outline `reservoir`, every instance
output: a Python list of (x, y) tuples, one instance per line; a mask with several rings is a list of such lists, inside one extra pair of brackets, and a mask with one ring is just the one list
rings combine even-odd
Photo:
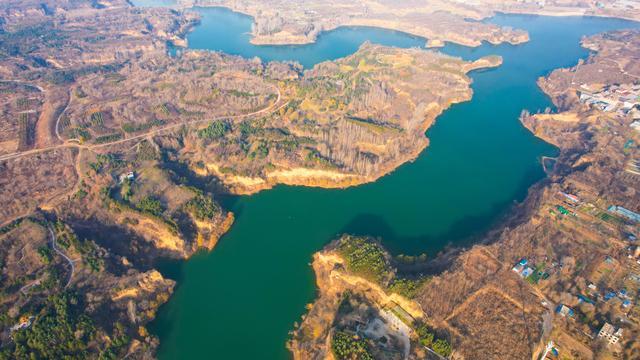
[[(456, 105), (446, 111), (428, 131), (430, 146), (413, 162), (406, 164), (374, 183), (340, 190), (282, 186), (253, 195), (219, 198), (223, 205), (236, 214), (236, 222), (212, 252), (198, 254), (186, 262), (168, 264), (161, 271), (178, 282), (175, 292), (168, 303), (162, 307), (150, 330), (162, 340), (158, 355), (161, 359), (196, 358), (241, 359), (288, 359), (289, 354), (285, 347), (289, 332), (315, 297), (314, 275), (309, 264), (313, 254), (342, 232), (380, 236), (385, 246), (394, 253), (435, 255), (447, 245), (464, 246), (478, 239), (508, 211), (514, 202), (523, 200), (529, 187), (544, 176), (540, 160), (542, 156), (554, 156), (556, 150), (528, 132), (518, 121), (521, 110), (540, 111), (553, 105), (535, 84), (537, 79), (555, 68), (572, 66), (589, 53), (578, 45), (582, 36), (613, 29), (628, 28), (637, 24), (619, 20), (581, 17), (572, 18), (499, 15), (488, 21), (498, 24), (528, 30), (532, 41), (521, 45), (486, 45), (476, 48), (448, 45), (440, 51), (469, 60), (492, 54), (503, 56), (504, 62), (499, 68), (471, 73), (474, 95), (471, 101)], [(316, 43), (302, 46), (255, 46), (250, 44), (251, 18), (224, 9), (198, 8), (203, 20), (188, 36), (190, 48), (220, 51), (251, 58), (257, 56), (265, 60), (295, 60), (309, 68), (319, 62), (350, 55), (365, 41), (400, 47), (423, 47), (426, 40), (401, 33), (371, 28), (341, 28), (321, 35)]]

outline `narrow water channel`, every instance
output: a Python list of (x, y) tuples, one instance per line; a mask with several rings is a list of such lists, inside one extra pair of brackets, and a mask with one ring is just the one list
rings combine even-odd
[[(374, 183), (343, 190), (282, 186), (250, 196), (224, 198), (223, 205), (236, 214), (236, 222), (211, 253), (197, 255), (188, 261), (165, 266), (162, 272), (178, 281), (175, 294), (159, 313), (151, 329), (161, 340), (160, 359), (197, 358), (242, 359), (285, 359), (289, 357), (285, 344), (288, 334), (315, 296), (314, 276), (309, 264), (312, 254), (342, 232), (382, 236), (385, 245), (395, 253), (415, 254), (425, 252), (434, 255), (448, 244), (464, 245), (472, 236), (482, 234), (515, 202), (523, 199), (529, 186), (544, 176), (540, 161), (541, 156), (554, 156), (556, 149), (532, 136), (517, 120), (522, 109), (541, 110), (552, 104), (536, 85), (536, 79), (555, 68), (570, 66), (589, 54), (578, 45), (582, 36), (608, 30), (631, 27), (637, 24), (619, 20), (580, 17), (568, 18), (498, 15), (490, 22), (528, 30), (532, 41), (521, 45), (483, 46), (476, 48), (448, 45), (441, 51), (470, 60), (492, 53), (503, 56), (504, 65), (496, 69), (472, 73), (474, 96), (470, 102), (456, 105), (442, 115), (427, 133), (432, 143), (415, 162), (406, 164)], [(365, 40), (400, 47), (424, 46), (425, 40), (401, 33), (371, 28), (341, 28), (322, 35), (315, 44), (300, 46), (254, 46), (248, 43), (251, 19), (224, 9), (201, 8), (202, 22), (188, 37), (190, 48), (215, 50), (248, 57), (258, 56), (265, 60), (296, 60), (308, 68), (321, 61), (349, 55)]]

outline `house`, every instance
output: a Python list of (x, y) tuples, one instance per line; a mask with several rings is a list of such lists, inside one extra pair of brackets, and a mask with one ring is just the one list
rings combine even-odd
[(11, 327), (10, 330), (12, 332), (28, 328), (32, 323), (34, 319), (34, 316), (22, 316), (19, 323)]
[(604, 339), (608, 341), (609, 345), (613, 345), (617, 343), (622, 336), (622, 331), (621, 327), (616, 330), (614, 326), (606, 322), (601, 329), (598, 334), (598, 338)]
[(574, 313), (574, 311), (569, 307), (563, 304), (559, 304), (561, 305), (558, 305), (555, 312), (564, 317), (573, 317)]
[(579, 203), (579, 199), (577, 196), (567, 193), (560, 191), (559, 193), (568, 200), (572, 203)]
[(620, 289), (618, 293), (618, 297), (623, 298), (621, 299), (625, 299), (628, 298), (628, 294), (626, 289)]
[(523, 268), (523, 266), (519, 264), (516, 264), (512, 269), (515, 273), (520, 274), (522, 272)]
[(631, 102), (625, 101), (622, 104), (622, 110), (626, 113), (627, 113), (633, 109), (636, 105), (636, 104)]
[(608, 112), (614, 111), (616, 109), (617, 105), (616, 103), (609, 103), (604, 107), (603, 111)]
[(640, 214), (636, 213), (621, 206), (613, 205), (608, 208), (608, 211), (622, 216), (626, 218), (635, 222), (640, 222)]
[(124, 182), (125, 180), (134, 181), (135, 179), (135, 174), (132, 170), (131, 172), (121, 174), (119, 177), (120, 183)]
[(572, 213), (564, 207), (560, 205), (557, 205), (556, 208), (561, 214), (565, 215), (569, 215)]
[(513, 271), (524, 278), (530, 276), (533, 272), (535, 270), (530, 267), (527, 267), (528, 261), (526, 258), (522, 258), (512, 269), (512, 271)]
[(613, 291), (609, 291), (605, 294), (604, 299), (606, 301), (607, 301), (616, 297), (616, 293)]
[(556, 359), (559, 357), (559, 351), (553, 341), (548, 341), (546, 348), (545, 346), (545, 351), (541, 357), (540, 358), (541, 360)]
[(530, 267), (528, 267), (524, 269), (520, 275), (524, 278), (526, 278), (533, 274), (534, 271), (535, 270)]

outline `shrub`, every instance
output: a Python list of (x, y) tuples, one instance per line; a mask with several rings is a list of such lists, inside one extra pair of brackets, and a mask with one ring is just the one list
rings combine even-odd
[(144, 141), (139, 144), (136, 154), (136, 160), (141, 161), (143, 161), (154, 160), (158, 158), (158, 154), (154, 146), (148, 141)]
[(451, 354), (452, 350), (451, 346), (446, 340), (442, 339), (438, 339), (434, 342), (433, 346), (433, 350), (437, 353), (445, 357), (447, 357)]
[(102, 252), (100, 247), (92, 240), (85, 239), (84, 241), (80, 241), (75, 235), (70, 236), (70, 241), (76, 249), (81, 255), (84, 263), (89, 266), (91, 270), (95, 272), (99, 272), (103, 269), (104, 265), (104, 261)]
[(229, 131), (230, 131), (230, 127), (228, 123), (223, 121), (214, 121), (208, 125), (205, 129), (198, 130), (197, 134), (199, 138), (209, 140), (213, 140), (221, 138)]
[(338, 331), (333, 335), (331, 343), (331, 348), (335, 356), (339, 360), (373, 360), (372, 356), (369, 352), (366, 344), (363, 340), (345, 332)]
[(38, 248), (38, 253), (42, 260), (44, 264), (50, 264), (53, 257), (52, 254), (51, 250), (48, 246), (44, 245)]
[(160, 216), (164, 211), (163, 207), (161, 203), (158, 199), (148, 196), (139, 202), (137, 206), (140, 211), (148, 213), (156, 216)]
[(244, 120), (239, 124), (239, 128), (240, 132), (243, 137), (247, 137), (251, 135), (255, 134), (258, 132), (259, 128), (253, 126), (251, 122), (248, 120)]
[(78, 127), (70, 129), (70, 137), (79, 139), (82, 143), (91, 139), (91, 134), (85, 129)]
[(2, 227), (0, 227), (0, 235), (5, 234), (14, 229), (18, 227), (22, 224), (23, 218), (20, 218)]
[(104, 135), (96, 137), (95, 142), (97, 144), (102, 144), (116, 141), (122, 138), (122, 134), (120, 133), (111, 133), (113, 134)]
[(188, 202), (185, 206), (185, 209), (199, 220), (203, 220), (212, 219), (219, 211), (217, 206), (211, 197), (199, 194)]
[(123, 124), (122, 125), (122, 129), (127, 133), (132, 133), (134, 132), (147, 130), (153, 127), (157, 126), (161, 126), (165, 124), (166, 122), (162, 120), (158, 119), (154, 119), (148, 121), (144, 123), (138, 124), (131, 122), (127, 122)]
[(414, 298), (417, 294), (419, 289), (424, 283), (426, 279), (415, 279), (417, 280), (409, 279), (395, 279), (389, 287), (389, 290), (398, 294), (404, 296), (408, 298)]
[(348, 270), (361, 276), (369, 280), (381, 283), (389, 273), (390, 269), (386, 260), (384, 252), (380, 245), (368, 238), (364, 237), (348, 236), (344, 236), (340, 241), (338, 247), (338, 251), (346, 261)]
[(96, 127), (100, 127), (104, 125), (104, 120), (103, 113), (99, 111), (96, 111), (90, 115), (90, 122), (92, 126)]
[(80, 200), (84, 199), (88, 194), (84, 189), (80, 189), (75, 193), (74, 198)]
[(420, 344), (431, 349), (442, 356), (447, 357), (451, 354), (452, 348), (450, 344), (444, 339), (440, 338), (436, 338), (434, 331), (425, 324), (417, 321), (414, 328), (419, 338)]
[(118, 157), (117, 155), (112, 153), (106, 154), (97, 154), (95, 162), (91, 162), (89, 165), (96, 173), (100, 173), (106, 165), (115, 169), (126, 165), (126, 162)]

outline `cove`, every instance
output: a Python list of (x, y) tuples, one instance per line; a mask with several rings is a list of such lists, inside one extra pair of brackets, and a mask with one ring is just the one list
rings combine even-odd
[[(342, 190), (281, 186), (251, 196), (225, 197), (222, 204), (236, 214), (236, 222), (211, 253), (198, 253), (189, 261), (169, 264), (161, 271), (178, 282), (174, 295), (160, 311), (150, 330), (160, 338), (161, 344), (158, 355), (161, 359), (196, 358), (243, 359), (286, 359), (290, 357), (285, 345), (288, 334), (315, 296), (314, 276), (309, 264), (312, 254), (342, 232), (380, 236), (393, 253), (415, 254), (425, 252), (433, 256), (448, 244), (462, 246), (483, 233), (508, 211), (513, 202), (523, 200), (529, 186), (544, 176), (540, 163), (541, 155), (553, 156), (556, 152), (553, 147), (532, 136), (517, 120), (522, 109), (541, 110), (552, 104), (537, 86), (535, 80), (555, 68), (574, 65), (589, 53), (578, 45), (581, 36), (608, 30), (631, 27), (637, 24), (618, 20), (580, 17), (573, 18), (497, 15), (490, 22), (528, 30), (532, 41), (521, 45), (482, 46), (474, 49), (449, 44), (441, 51), (470, 60), (493, 53), (502, 56), (505, 62), (500, 68), (472, 73), (474, 95), (472, 101), (456, 105), (444, 113), (427, 133), (432, 143), (414, 162), (408, 163), (374, 183)], [(202, 22), (188, 37), (190, 47), (221, 51), (248, 57), (259, 56), (265, 60), (299, 60), (306, 68), (320, 61), (349, 55), (365, 40), (402, 47), (423, 46), (426, 40), (395, 32), (369, 28), (341, 28), (322, 35), (316, 44), (302, 46), (260, 47), (248, 44), (251, 19), (224, 9), (201, 8)]]

